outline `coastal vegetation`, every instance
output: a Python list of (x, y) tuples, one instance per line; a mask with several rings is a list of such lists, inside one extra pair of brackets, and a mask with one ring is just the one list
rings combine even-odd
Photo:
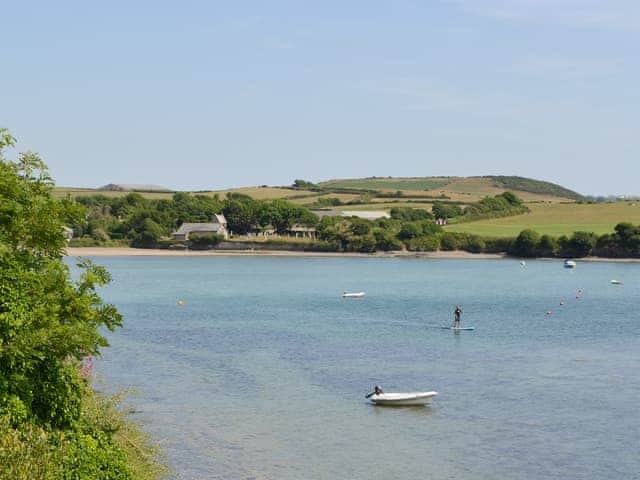
[[(103, 242), (128, 242), (132, 246), (141, 248), (170, 247), (172, 243), (169, 237), (182, 223), (209, 222), (216, 214), (223, 213), (228, 223), (228, 228), (236, 237), (259, 234), (268, 231), (278, 235), (286, 235), (294, 225), (315, 229), (319, 242), (308, 247), (325, 250), (371, 252), (377, 250), (407, 249), (420, 251), (439, 249), (439, 243), (436, 237), (442, 231), (433, 218), (448, 218), (460, 222), (481, 218), (500, 217), (519, 214), (528, 210), (519, 197), (507, 191), (492, 197), (487, 197), (463, 207), (434, 203), (433, 212), (407, 207), (395, 207), (391, 209), (391, 218), (372, 221), (354, 217), (324, 216), (321, 220), (308, 208), (283, 199), (267, 200), (256, 200), (247, 195), (231, 193), (223, 200), (216, 196), (175, 193), (171, 199), (147, 199), (135, 192), (122, 197), (109, 197), (97, 195), (66, 200), (84, 209), (86, 214), (68, 223), (74, 234), (73, 246), (88, 245)], [(196, 236), (189, 241), (191, 247), (212, 248), (223, 239), (215, 236)]]
[(62, 261), (66, 245), (62, 225), (81, 221), (85, 209), (69, 199), (58, 200), (51, 195), (53, 184), (45, 165), (37, 154), (30, 152), (20, 154), (16, 162), (3, 159), (3, 150), (14, 145), (16, 140), (0, 128), (0, 479), (22, 480), (33, 479), (155, 479), (163, 475), (164, 469), (144, 434), (118, 410), (116, 401), (98, 395), (92, 387), (92, 360), (108, 344), (103, 332), (121, 327), (123, 319), (114, 306), (104, 303), (96, 291), (110, 281), (109, 273), (103, 268), (85, 260), (79, 263), (80, 276), (72, 281), (69, 269)]

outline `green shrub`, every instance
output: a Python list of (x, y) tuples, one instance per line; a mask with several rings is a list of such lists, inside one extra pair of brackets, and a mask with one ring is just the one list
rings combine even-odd
[(516, 256), (525, 257), (534, 257), (538, 255), (538, 245), (540, 241), (540, 234), (533, 230), (529, 229), (522, 230), (513, 244), (509, 253)]
[(203, 248), (211, 248), (217, 245), (224, 240), (224, 236), (217, 234), (194, 234), (189, 235), (189, 246), (194, 249)]
[(438, 236), (432, 235), (430, 236), (423, 236), (409, 240), (407, 244), (408, 250), (413, 251), (425, 252), (436, 251), (440, 248), (440, 240)]
[(486, 245), (484, 239), (476, 235), (469, 235), (466, 242), (464, 249), (472, 253), (480, 253), (484, 251)]
[(381, 229), (374, 230), (374, 236), (376, 243), (376, 248), (383, 251), (402, 250), (404, 246), (402, 242), (391, 232), (386, 231)]
[(509, 252), (515, 239), (509, 238), (493, 238), (489, 237), (483, 239), (485, 243), (485, 246), (483, 250), (484, 253), (504, 253)]
[(452, 232), (446, 232), (441, 235), (440, 242), (440, 249), (448, 251), (458, 250), (460, 247), (460, 243), (458, 237), (459, 236)]

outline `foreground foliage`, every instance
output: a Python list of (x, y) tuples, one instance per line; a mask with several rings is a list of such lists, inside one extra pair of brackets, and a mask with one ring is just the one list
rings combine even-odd
[(17, 162), (6, 161), (2, 155), (4, 148), (13, 146), (15, 140), (4, 130), (0, 130), (0, 479), (86, 479), (134, 479), (133, 459), (137, 456), (126, 450), (116, 436), (125, 423), (104, 421), (114, 408), (96, 398), (81, 370), (83, 360), (96, 354), (108, 344), (100, 329), (112, 330), (122, 325), (122, 318), (114, 306), (103, 303), (95, 289), (111, 281), (107, 270), (86, 261), (79, 263), (82, 273), (76, 282), (71, 281), (68, 267), (62, 261), (66, 241), (63, 234), (63, 225), (78, 220), (82, 212), (73, 202), (56, 200), (50, 195), (53, 184), (41, 159), (32, 152), (21, 153)]

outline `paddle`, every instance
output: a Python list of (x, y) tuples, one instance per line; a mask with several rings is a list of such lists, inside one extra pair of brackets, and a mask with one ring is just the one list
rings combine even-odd
[(374, 395), (375, 393), (376, 392), (372, 392), (366, 395), (365, 396), (366, 400), (367, 399)]

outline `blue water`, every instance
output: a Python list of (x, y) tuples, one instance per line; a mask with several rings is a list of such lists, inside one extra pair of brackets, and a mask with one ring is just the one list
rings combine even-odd
[[(468, 479), (640, 479), (640, 264), (580, 263), (575, 271), (563, 269), (560, 262), (531, 261), (524, 267), (511, 260), (443, 260), (348, 258), (182, 257), (110, 257), (94, 259), (112, 272), (115, 281), (100, 293), (125, 315), (125, 327), (107, 336), (112, 344), (98, 364), (102, 390), (137, 389), (131, 401), (141, 412), (137, 417), (162, 445), (177, 479), (378, 479), (401, 478)], [(431, 407), (388, 408), (369, 405), (363, 397), (376, 383), (388, 391), (436, 390), (441, 392)], [(476, 326), (476, 331), (455, 333), (440, 327), (451, 323), (456, 304), (463, 308), (462, 326)], [(366, 291), (366, 299), (341, 299), (342, 290)], [(610, 278), (624, 280), (623, 286), (609, 285)]]

